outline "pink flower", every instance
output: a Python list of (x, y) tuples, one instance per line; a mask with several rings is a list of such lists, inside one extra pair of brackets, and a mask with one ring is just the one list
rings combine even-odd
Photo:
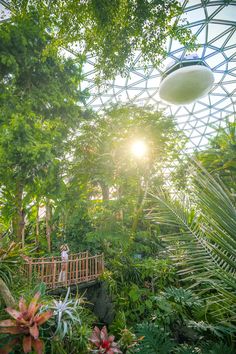
[[(32, 299), (29, 305), (27, 306), (24, 298), (21, 298), (19, 302), (19, 309), (7, 308), (4, 310), (13, 318), (0, 321), (0, 333), (15, 334), (23, 334), (23, 352), (28, 353), (32, 351), (32, 346), (37, 354), (43, 354), (43, 341), (39, 339), (39, 326), (46, 322), (49, 318), (53, 316), (52, 311), (41, 312), (43, 313), (38, 312), (41, 306), (38, 302), (41, 293), (37, 292)], [(21, 338), (15, 338), (13, 340), (0, 350), (1, 353), (10, 353), (16, 343)]]
[(121, 350), (118, 348), (118, 344), (114, 341), (115, 337), (113, 335), (109, 336), (108, 335), (106, 326), (104, 326), (101, 330), (97, 327), (95, 325), (90, 341), (99, 351), (98, 353), (101, 354), (105, 353), (110, 354), (118, 353), (122, 354)]

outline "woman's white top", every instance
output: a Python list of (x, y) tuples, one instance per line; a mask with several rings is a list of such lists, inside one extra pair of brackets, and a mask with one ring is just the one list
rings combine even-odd
[(61, 254), (62, 261), (68, 261), (68, 255), (67, 251), (62, 251)]

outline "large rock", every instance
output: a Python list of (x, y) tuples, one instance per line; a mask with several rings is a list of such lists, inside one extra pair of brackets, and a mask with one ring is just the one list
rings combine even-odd
[(114, 317), (114, 309), (110, 296), (109, 296), (106, 284), (103, 282), (98, 282), (91, 286), (87, 288), (86, 289), (85, 296), (90, 303), (91, 304), (91, 308), (94, 313), (98, 318), (100, 322), (107, 324), (109, 324), (113, 321)]

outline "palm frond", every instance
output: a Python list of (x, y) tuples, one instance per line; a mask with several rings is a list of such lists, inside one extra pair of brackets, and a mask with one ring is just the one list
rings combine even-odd
[[(215, 179), (202, 168), (196, 165), (193, 167), (192, 186), (192, 192), (190, 196), (178, 194), (178, 198), (168, 195), (165, 191), (160, 190), (150, 193), (150, 198), (154, 206), (148, 213), (148, 217), (153, 223), (164, 224), (168, 224), (172, 226), (172, 235), (162, 235), (161, 239), (166, 243), (168, 251), (178, 267), (180, 276), (188, 285), (209, 295), (209, 305), (213, 305), (217, 304), (217, 312), (213, 313), (219, 321), (223, 321), (223, 313), (227, 313), (227, 322), (234, 321), (236, 316), (236, 311), (235, 307), (236, 299), (236, 282), (235, 278), (236, 268), (236, 209), (230, 198), (230, 195), (222, 183)], [(176, 233), (173, 233), (173, 225), (176, 229)]]

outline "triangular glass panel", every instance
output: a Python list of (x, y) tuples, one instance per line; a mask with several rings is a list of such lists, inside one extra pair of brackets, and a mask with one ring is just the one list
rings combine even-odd
[(215, 24), (209, 23), (208, 26), (208, 37), (207, 39), (208, 43), (215, 40), (215, 36), (216, 37), (227, 30), (229, 27), (226, 25), (219, 24)]
[(207, 6), (207, 11), (208, 17), (212, 16), (213, 15), (213, 17), (215, 16), (213, 14), (216, 13), (217, 13), (217, 10), (219, 10), (219, 6)]
[(204, 26), (202, 30), (197, 36), (197, 43), (199, 44), (203, 44), (201, 45), (205, 44), (206, 40), (206, 26)]
[(218, 102), (219, 100), (219, 96), (215, 95), (210, 95), (210, 98), (211, 106)]
[(226, 94), (222, 87), (221, 86), (217, 86), (217, 88), (216, 86), (212, 92), (215, 96), (215, 94), (221, 95), (225, 95)]
[(184, 115), (185, 117), (186, 115), (186, 111), (184, 107), (185, 106), (181, 106), (179, 110), (178, 111), (177, 115), (180, 116)]
[(138, 75), (137, 76), (135, 72), (130, 72), (128, 78), (127, 84), (130, 85), (131, 85), (136, 82), (139, 81), (140, 81), (140, 77)]
[(216, 49), (213, 49), (209, 47), (207, 47), (205, 51), (205, 57), (211, 54), (216, 52)]
[(222, 46), (226, 41), (227, 43), (227, 38), (229, 37), (230, 33), (228, 32), (224, 34), (221, 34), (223, 35), (211, 42), (212, 44), (213, 42), (213, 45), (218, 47), (218, 48), (222, 47)]
[(139, 90), (133, 90), (129, 89), (125, 92), (127, 92), (127, 95), (130, 100), (133, 100), (136, 96), (137, 98), (138, 93), (139, 95)]
[(186, 9), (188, 9), (190, 7), (197, 5), (199, 5), (199, 0), (191, 0), (191, 2), (187, 2)]
[(89, 100), (87, 104), (90, 105), (97, 106), (102, 105), (102, 103), (100, 99), (101, 98), (96, 97), (92, 97), (91, 100)]
[(235, 10), (236, 12), (235, 6), (229, 4), (229, 5), (222, 8), (221, 11), (214, 16), (214, 19), (217, 19), (227, 21), (235, 21)]
[(202, 103), (200, 98), (195, 104), (194, 111), (195, 113), (206, 109), (206, 105), (203, 101)]
[(231, 105), (231, 101), (228, 105), (226, 101), (227, 100), (223, 100), (219, 101), (216, 105), (215, 103), (215, 107), (219, 108), (217, 109), (222, 109), (223, 110), (227, 109), (227, 107), (230, 103)]
[(210, 126), (206, 126), (205, 133), (206, 134), (211, 134), (215, 132), (215, 129), (214, 128)]
[(160, 77), (158, 78), (151, 78), (147, 80), (147, 88), (150, 89), (158, 88), (160, 84), (161, 79)]
[(236, 91), (236, 82), (232, 83), (226, 83), (228, 82), (224, 83), (223, 82), (223, 86), (227, 91), (228, 93), (232, 93), (235, 89)]
[(205, 14), (204, 10), (201, 6), (200, 8), (193, 10), (189, 11), (186, 13), (185, 14), (187, 17), (187, 19), (190, 23), (198, 21), (205, 20), (206, 17)]
[(204, 111), (199, 111), (195, 114), (197, 118), (204, 118), (208, 116), (209, 112), (208, 110), (202, 110)]
[(82, 90), (89, 89), (89, 83), (83, 80), (80, 82), (80, 89)]
[(112, 99), (112, 96), (104, 96), (104, 94), (101, 98), (102, 104), (104, 105), (108, 105), (106, 104), (111, 103)]
[(90, 63), (86, 62), (83, 66), (82, 71), (85, 76), (88, 76), (86, 75), (92, 72), (94, 72), (94, 70), (95, 70), (93, 65)]
[(144, 91), (140, 94), (139, 98), (145, 99), (149, 99), (150, 97), (147, 91), (146, 90)]
[(207, 146), (209, 142), (209, 139), (207, 137), (203, 136), (201, 140), (201, 144), (202, 148), (203, 146)]
[(129, 88), (133, 88), (132, 87), (136, 89), (141, 89), (139, 90), (147, 88), (146, 87), (146, 80), (142, 79), (142, 80), (137, 81), (139, 82), (131, 83), (130, 85), (129, 81), (127, 87)]
[[(233, 33), (233, 34), (229, 39), (226, 44), (226, 47), (228, 47), (232, 45), (236, 48), (236, 32)], [(232, 30), (236, 30), (234, 29), (232, 28)]]
[(123, 87), (126, 86), (127, 82), (127, 77), (123, 77), (119, 75), (115, 78), (114, 84), (117, 86)]
[(200, 135), (204, 135), (206, 131), (206, 126), (203, 126), (196, 128), (196, 130), (199, 134)]
[(228, 70), (234, 69), (235, 68), (236, 70), (236, 61), (229, 61), (228, 64)]
[(220, 63), (218, 61), (218, 65), (216, 62), (216, 64), (213, 68), (213, 69), (216, 73), (217, 71), (220, 72), (218, 71), (223, 72), (221, 71), (225, 72), (227, 69), (227, 67), (226, 62)]
[[(226, 46), (224, 49), (224, 53), (228, 58), (232, 56), (236, 55), (236, 48), (226, 49), (228, 48)], [(235, 62), (235, 66), (236, 68), (236, 64)], [(234, 46), (236, 47), (236, 45)]]
[(202, 28), (202, 24), (200, 25), (191, 26), (191, 31), (195, 36), (197, 32)]
[(218, 83), (223, 79), (224, 75), (223, 73), (218, 73), (213, 71), (214, 77), (214, 84), (217, 84)]
[(118, 102), (126, 102), (130, 99), (129, 98), (126, 91), (123, 91), (119, 93), (116, 97), (116, 98)]
[(206, 59), (205, 60), (205, 61), (209, 66), (213, 68), (219, 64), (220, 63), (224, 63), (225, 59), (223, 55), (222, 54), (218, 52), (218, 53), (214, 54), (216, 55), (211, 56)]

